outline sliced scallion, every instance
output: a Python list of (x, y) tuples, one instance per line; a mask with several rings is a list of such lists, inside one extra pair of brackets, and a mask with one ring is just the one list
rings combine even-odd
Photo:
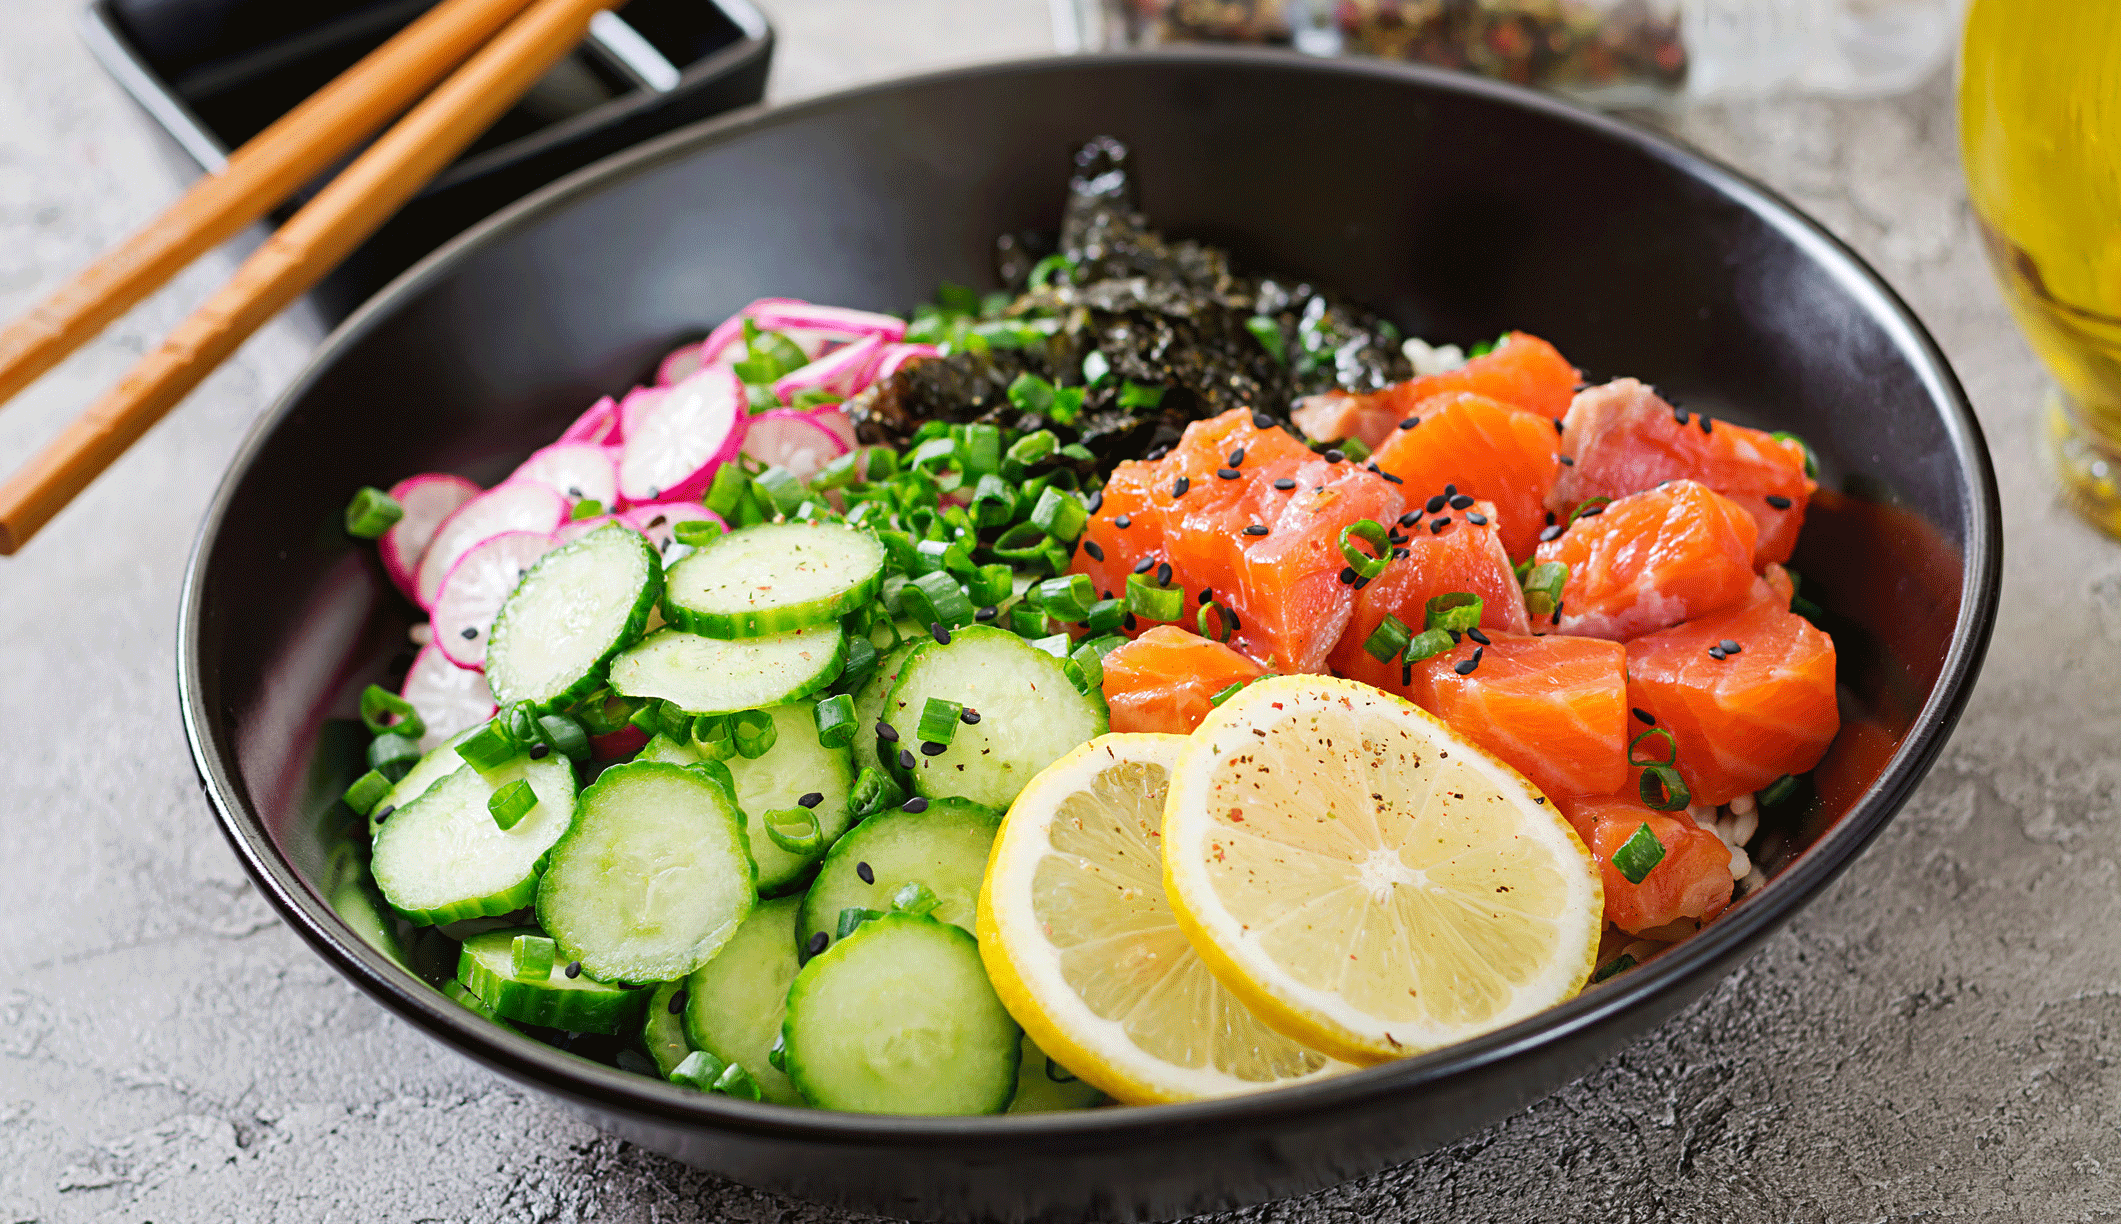
[(1051, 458), (1060, 445), (1057, 436), (1050, 431), (1041, 429), (1027, 434), (1012, 443), (1005, 454), (1005, 458), (1028, 468)]
[(1093, 350), (1082, 359), (1081, 370), (1085, 384), (1091, 387), (1095, 387), (1111, 374), (1110, 362), (1100, 350)]
[(1623, 953), (1595, 970), (1590, 979), (1592, 983), (1602, 982), (1637, 965), (1636, 959), (1631, 954)]
[(791, 854), (801, 857), (809, 857), (821, 850), (824, 843), (824, 836), (816, 813), (809, 808), (799, 807), (771, 810), (764, 814), (761, 821), (769, 839), (774, 845)]
[(488, 807), (495, 824), (504, 831), (511, 829), (538, 804), (538, 798), (526, 780), (517, 779), (498, 789), (489, 798)]
[(830, 749), (844, 748), (852, 743), (856, 727), (856, 720), (852, 695), (842, 693), (819, 702), (813, 711), (820, 746)]
[(1418, 662), (1448, 652), (1457, 644), (1447, 631), (1442, 629), (1427, 629), (1410, 637), (1404, 649), (1403, 658), (1408, 663)]
[(1088, 617), (1090, 607), (1097, 601), (1095, 586), (1087, 574), (1073, 574), (1053, 577), (1040, 582), (1032, 591), (1033, 602), (1056, 620), (1064, 622), (1080, 622)]
[(1574, 522), (1588, 514), (1602, 513), (1604, 508), (1611, 503), (1612, 498), (1600, 496), (1586, 499), (1574, 508), (1566, 521), (1565, 526), (1572, 526)]
[(1612, 865), (1632, 884), (1640, 884), (1654, 867), (1662, 861), (1666, 854), (1665, 848), (1645, 821), (1611, 856)]
[(695, 1050), (688, 1054), (667, 1075), (671, 1082), (702, 1092), (711, 1092), (715, 1090), (717, 1080), (727, 1071), (727, 1064), (709, 1051)]
[(976, 607), (994, 607), (1008, 598), (1013, 591), (1014, 577), (1011, 568), (1004, 564), (994, 563), (978, 567), (966, 585), (967, 595)]
[(1242, 690), (1248, 682), (1243, 680), (1232, 683), (1211, 696), (1211, 705), (1218, 707)]
[(456, 753), (477, 772), (486, 773), (514, 759), (520, 751), (520, 746), (496, 719), (456, 746)]
[(373, 487), (361, 487), (346, 507), (344, 518), (345, 529), (349, 535), (363, 539), (376, 539), (403, 518), (404, 506), (384, 491)]
[(1765, 807), (1778, 805), (1790, 799), (1797, 791), (1800, 785), (1798, 779), (1792, 775), (1784, 774), (1759, 794), (1757, 801), (1759, 806)]
[(1527, 611), (1534, 618), (1551, 616), (1560, 606), (1569, 571), (1566, 563), (1551, 561), (1534, 565), (1523, 579)]
[(1235, 631), (1234, 619), (1228, 610), (1213, 600), (1200, 607), (1196, 615), (1196, 626), (1200, 635), (1221, 643), (1227, 643)]
[(677, 543), (695, 548), (703, 547), (717, 539), (725, 533), (724, 525), (716, 520), (683, 520), (673, 527), (673, 536)]
[[(1338, 547), (1347, 564), (1363, 577), (1374, 579), (1383, 573), (1392, 555), (1392, 549), (1386, 528), (1374, 520), (1361, 519), (1342, 528), (1338, 536)], [(1370, 551), (1366, 552), (1357, 546), (1357, 540), (1370, 544)]]
[(377, 685), (370, 685), (362, 692), (359, 708), (362, 721), (372, 735), (395, 733), (417, 740), (425, 734), (425, 725), (415, 708), (401, 697)]
[[(1676, 740), (1670, 731), (1662, 727), (1653, 726), (1634, 737), (1628, 745), (1627, 758), (1629, 765), (1634, 767), (1661, 766), (1672, 766), (1676, 764), (1678, 749)], [(1637, 746), (1645, 740), (1655, 737), (1661, 738), (1667, 751), (1663, 759), (1638, 755)]]
[(570, 760), (579, 762), (588, 760), (591, 755), (591, 747), (588, 734), (582, 724), (575, 719), (564, 714), (539, 715), (536, 720), (537, 736), (539, 740)]
[(358, 814), (366, 816), (373, 812), (377, 806), (393, 787), (394, 782), (378, 770), (369, 770), (354, 781), (343, 794), (343, 801)]
[(783, 514), (790, 514), (806, 499), (807, 493), (801, 480), (785, 467), (775, 464), (767, 468), (754, 479), (755, 488), (769, 498), (773, 507)]
[(1029, 639), (1043, 638), (1053, 633), (1056, 626), (1053, 620), (1041, 609), (1028, 602), (1015, 604), (1010, 610), (1010, 630), (1019, 636)]
[(1033, 267), (1028, 277), (1027, 284), (1030, 289), (1044, 289), (1057, 272), (1063, 281), (1072, 281), (1075, 264), (1070, 257), (1062, 253), (1055, 253), (1042, 258)]
[(1278, 322), (1270, 316), (1256, 315), (1246, 319), (1245, 324), (1247, 330), (1258, 342), (1264, 350), (1280, 364), (1287, 364), (1286, 343)]
[(879, 661), (879, 653), (863, 629), (860, 633), (850, 632), (846, 640), (846, 656), (840, 675), (834, 684), (834, 691), (843, 694), (851, 693), (860, 687), (873, 673)]
[(1053, 405), (1055, 388), (1051, 382), (1035, 374), (1027, 372), (1019, 375), (1007, 388), (1007, 396), (1013, 406), (1023, 412), (1042, 416), (1047, 414)]
[(1080, 670), (1081, 680), (1076, 687), (1083, 692), (1102, 687), (1103, 675), (1103, 653), (1095, 642), (1085, 642), (1070, 652), (1068, 659)]
[(370, 768), (383, 773), (394, 781), (404, 776), (423, 754), (416, 740), (396, 733), (380, 735), (369, 744), (367, 758)]
[(1811, 478), (1816, 479), (1818, 475), (1818, 468), (1815, 455), (1808, 442), (1800, 436), (1788, 431), (1773, 431), (1770, 436), (1779, 441), (1795, 441), (1802, 447), (1804, 455), (1804, 464), (1806, 475)]
[(1040, 496), (1029, 517), (1029, 522), (1057, 539), (1073, 542), (1081, 535), (1088, 517), (1081, 501), (1073, 495), (1049, 486)]
[(777, 739), (777, 731), (771, 715), (763, 710), (750, 710), (731, 715), (728, 722), (735, 751), (746, 759), (755, 760), (771, 750)]
[(731, 716), (702, 714), (692, 719), (688, 732), (692, 745), (703, 755), (718, 762), (737, 754)]
[(704, 500), (708, 509), (725, 519), (733, 518), (748, 497), (750, 481), (738, 463), (728, 462), (717, 469)]
[(839, 913), (834, 936), (834, 940), (844, 940), (856, 932), (865, 923), (884, 916), (884, 911), (863, 907), (845, 907)]
[(966, 472), (974, 475), (995, 473), (1000, 470), (1002, 450), (1002, 436), (999, 427), (984, 422), (965, 425), (962, 446), (962, 461)]
[(1692, 799), (1690, 789), (1676, 769), (1670, 766), (1652, 765), (1643, 767), (1638, 786), (1638, 794), (1645, 806), (1657, 811), (1676, 811), (1686, 808)]
[(921, 575), (910, 582), (900, 594), (900, 603), (907, 617), (924, 626), (939, 624), (951, 629), (971, 623), (976, 615), (976, 607), (958, 581), (947, 573), (935, 572)]
[(1091, 605), (1083, 622), (1090, 633), (1095, 635), (1112, 633), (1121, 627), (1128, 610), (1124, 601), (1115, 598), (1101, 600)]
[(556, 944), (551, 938), (538, 935), (521, 935), (514, 938), (511, 944), (511, 966), (514, 977), (520, 980), (536, 981), (549, 979), (556, 957)]
[(924, 915), (932, 911), (940, 902), (938, 895), (924, 883), (912, 882), (903, 886), (895, 892), (892, 901), (894, 911), (907, 914)]
[(602, 503), (593, 499), (584, 499), (575, 503), (570, 512), (570, 521), (580, 521), (598, 517), (607, 512)]
[(1006, 525), (1014, 517), (1017, 503), (1015, 490), (1001, 477), (992, 473), (979, 476), (968, 512), (977, 527), (984, 528)]
[(1155, 408), (1159, 406), (1166, 392), (1166, 388), (1159, 386), (1146, 386), (1127, 380), (1122, 383), (1117, 399), (1118, 406), (1122, 408)]
[(917, 723), (917, 735), (921, 741), (948, 744), (953, 740), (964, 709), (963, 704), (932, 696), (926, 700)]
[(1165, 622), (1175, 621), (1182, 618), (1186, 592), (1179, 586), (1157, 584), (1152, 574), (1130, 574), (1127, 580), (1126, 598), (1130, 611), (1144, 619)]
[(1375, 630), (1364, 640), (1363, 647), (1366, 653), (1380, 662), (1388, 662), (1407, 648), (1411, 637), (1408, 627), (1394, 615), (1386, 614)]
[(903, 789), (885, 772), (875, 767), (865, 766), (857, 777), (851, 791), (849, 803), (853, 816), (857, 820), (898, 805), (906, 798)]
[(1483, 611), (1483, 600), (1478, 595), (1460, 590), (1433, 597), (1425, 604), (1425, 628), (1463, 632), (1478, 627)]

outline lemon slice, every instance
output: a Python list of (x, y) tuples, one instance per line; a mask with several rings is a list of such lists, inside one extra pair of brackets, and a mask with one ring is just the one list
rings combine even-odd
[(1164, 827), (1167, 894), (1182, 928), (1213, 972), (1261, 1018), (1306, 1045), (1351, 1062), (1371, 1063), (1428, 1050), (1508, 1024), (1577, 994), (1592, 970), (1602, 925), (1602, 889), (1596, 863), (1566, 821), (1524, 778), (1408, 702), (1356, 682), (1309, 675), (1268, 678), (1251, 684), (1215, 711), (1191, 737), (1173, 774)]
[(1287, 1039), (1251, 1015), (1207, 970), (1182, 934), (1164, 897), (1159, 845), (1168, 779), (1188, 739), (1174, 735), (1108, 734), (1080, 747), (1042, 771), (1016, 799), (996, 839), (978, 909), (977, 928), (982, 956), (1001, 1001), (1041, 1048), (1068, 1070), (1118, 1100), (1136, 1104), (1187, 1100), (1259, 1090), (1349, 1069)]

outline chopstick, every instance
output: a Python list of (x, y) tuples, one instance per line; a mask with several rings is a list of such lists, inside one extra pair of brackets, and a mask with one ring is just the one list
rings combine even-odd
[(4, 403), (198, 257), (238, 233), (327, 169), (410, 105), (527, 6), (530, 0), (444, 0), (231, 154), (224, 170), (206, 175), (160, 215), (86, 267), (24, 315), (0, 329), (0, 403)]
[(67, 426), (47, 447), (0, 487), (0, 556), (17, 550), (248, 337), (333, 268), (477, 137), (583, 38), (591, 18), (616, 0), (538, 0), (406, 115), (272, 235), (227, 282), (110, 391)]

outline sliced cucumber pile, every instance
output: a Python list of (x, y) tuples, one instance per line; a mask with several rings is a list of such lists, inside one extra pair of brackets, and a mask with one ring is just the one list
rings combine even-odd
[(690, 1044), (751, 1072), (765, 1100), (782, 1104), (801, 1104), (802, 1098), (785, 1074), (774, 1065), (773, 1048), (779, 1043), (789, 986), (799, 970), (795, 934), (800, 898), (784, 897), (760, 903), (724, 948), (688, 979), (684, 1028)]
[[(522, 756), (483, 774), (466, 763), (386, 818), (374, 842), (371, 871), (386, 900), (402, 916), (418, 925), (434, 925), (510, 913), (532, 903), (547, 854), (568, 830), (576, 793), (574, 776), (565, 758), (550, 754), (541, 761)], [(536, 803), (509, 828), (501, 828), (490, 807), (497, 793), (517, 782), (526, 783)]]
[(884, 768), (885, 764), (880, 755), (876, 727), (891, 689), (896, 683), (905, 663), (927, 638), (924, 634), (918, 638), (910, 637), (882, 654), (875, 669), (854, 695), (855, 731), (852, 743), (855, 768)]
[(455, 752), (456, 746), (477, 732), (477, 727), (459, 733), (426, 754), (392, 788), (369, 816), (369, 831), (372, 839), (379, 833), (382, 825), (397, 809), (408, 805), (441, 780), (463, 766), (465, 761)]
[(872, 534), (834, 523), (770, 523), (719, 538), (670, 568), (664, 615), (672, 624), (694, 633), (721, 638), (747, 638), (799, 629), (827, 622), (869, 604), (879, 588), (886, 559), (885, 549)]
[(667, 1079), (680, 1063), (694, 1050), (685, 1030), (685, 1013), (687, 1009), (687, 993), (683, 982), (673, 981), (659, 984), (650, 995), (641, 1030), (641, 1044), (662, 1076)]
[(974, 937), (959, 927), (923, 916), (891, 913), (870, 921), (804, 965), (789, 989), (783, 1032), (783, 1065), (790, 1080), (810, 1104), (847, 1111), (884, 1114), (978, 1115), (1002, 1112), (1016, 1092), (1022, 1033), (998, 998), (983, 969)]
[[(907, 661), (885, 702), (882, 718), (896, 736), (897, 760), (920, 795), (961, 797), (1003, 811), (1034, 775), (1068, 752), (1109, 729), (1109, 712), (1100, 691), (1078, 692), (1059, 659), (1008, 631), (975, 625), (949, 632), (949, 642), (932, 641), (919, 647)], [(947, 744), (921, 738), (920, 727), (931, 700), (955, 703), (978, 719), (960, 721)]]
[(638, 762), (609, 769), (581, 796), (573, 823), (556, 847), (535, 895), (539, 920), (567, 957), (601, 981), (648, 983), (675, 980), (705, 963), (734, 933), (756, 902), (754, 870), (744, 843), (741, 817), (722, 788), (690, 769), (665, 763)]
[(555, 962), (542, 977), (517, 973), (512, 948), (517, 936), (541, 934), (535, 928), (510, 928), (477, 934), (463, 942), (456, 979), (497, 1015), (508, 1020), (569, 1031), (618, 1034), (637, 1024), (649, 992), (600, 981), (583, 972), (569, 973), (568, 968)]
[(833, 845), (803, 901), (799, 934), (801, 946), (815, 946), (821, 935), (827, 942), (837, 937), (842, 911), (849, 909), (889, 911), (902, 888), (917, 884), (929, 888), (938, 900), (929, 915), (969, 931), (973, 929), (979, 892), (1002, 814), (963, 799), (926, 800), (922, 811), (892, 810), (864, 821)]
[(486, 673), (496, 701), (503, 706), (526, 700), (543, 709), (556, 708), (595, 689), (615, 654), (639, 639), (663, 590), (663, 568), (654, 548), (640, 533), (614, 523), (605, 526), (540, 558), (502, 605), (493, 625), (486, 658)]
[(845, 638), (835, 622), (746, 640), (724, 640), (667, 628), (654, 633), (613, 660), (608, 673), (612, 689), (626, 697), (660, 699), (693, 714), (733, 713), (801, 700), (834, 682), (844, 665)]

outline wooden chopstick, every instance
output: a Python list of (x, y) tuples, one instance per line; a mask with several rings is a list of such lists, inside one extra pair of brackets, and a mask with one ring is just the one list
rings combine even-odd
[(160, 215), (86, 267), (30, 311), (0, 330), (0, 404), (5, 402), (198, 257), (256, 221), (405, 110), (529, 4), (530, 0), (444, 0), (231, 154), (224, 170), (206, 175)]
[(585, 36), (590, 19), (616, 0), (538, 0), (385, 134), (267, 240), (224, 285), (110, 391), (66, 427), (56, 439), (0, 487), (0, 555), (12, 554), (259, 327), (268, 321), (333, 268), (488, 127)]

